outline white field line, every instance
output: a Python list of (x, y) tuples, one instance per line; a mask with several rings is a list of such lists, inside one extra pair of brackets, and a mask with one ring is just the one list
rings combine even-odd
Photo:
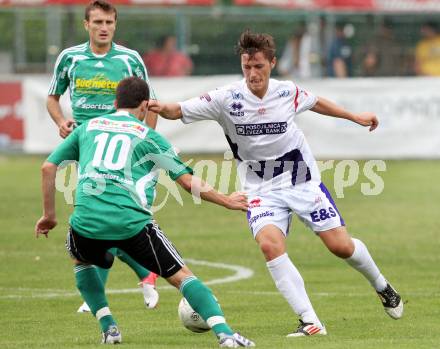
[[(242, 266), (221, 263), (217, 263), (192, 259), (185, 259), (185, 262), (191, 265), (200, 265), (220, 269), (230, 270), (235, 272), (233, 275), (222, 278), (212, 279), (203, 283), (206, 285), (222, 284), (234, 282), (245, 279), (251, 278), (254, 274), (253, 270)], [(43, 289), (23, 288), (0, 288), (0, 290), (10, 290), (13, 294), (4, 295), (0, 296), (0, 299), (33, 298), (50, 298), (69, 297), (78, 296), (79, 292), (71, 292), (60, 289)], [(131, 288), (129, 289), (107, 289), (105, 294), (122, 294), (137, 293), (141, 292), (141, 288)], [(174, 287), (170, 285), (166, 285), (157, 288), (161, 290), (174, 289)], [(17, 292), (32, 292), (29, 295), (17, 294)]]

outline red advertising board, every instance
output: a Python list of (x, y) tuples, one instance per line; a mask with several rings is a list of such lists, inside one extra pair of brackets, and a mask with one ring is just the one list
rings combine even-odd
[[(159, 6), (176, 5), (209, 6), (214, 5), (216, 0), (111, 0), (112, 3), (116, 5), (120, 4), (129, 5), (155, 5)], [(52, 5), (81, 5), (88, 4), (91, 0), (0, 0), (0, 5), (19, 6), (29, 6)]]
[(23, 142), (24, 138), (24, 127), (22, 115), (20, 113), (20, 109), (22, 98), (22, 86), (21, 82), (0, 82), (0, 133), (1, 143), (7, 145), (10, 143)]
[(322, 10), (322, 9), (345, 10), (360, 10), (404, 12), (421, 12), (440, 11), (440, 0), (234, 0), (234, 5), (247, 6), (264, 6), (279, 7), (295, 9)]
[(302, 9), (314, 9), (337, 8), (359, 8), (366, 9), (374, 7), (374, 0), (233, 0), (236, 5), (254, 6), (257, 5), (272, 6), (289, 8)]

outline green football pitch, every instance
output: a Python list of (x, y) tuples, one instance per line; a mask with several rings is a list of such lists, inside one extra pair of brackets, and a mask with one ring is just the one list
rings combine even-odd
[[(438, 223), (440, 215), (440, 163), (436, 161), (386, 161), (387, 170), (379, 173), (384, 182), (383, 192), (372, 197), (361, 194), (361, 184), (369, 180), (363, 175), (351, 186), (344, 190), (345, 198), (335, 199), (351, 234), (364, 241), (384, 274), (400, 292), (405, 302), (404, 318), (397, 321), (390, 319), (384, 312), (378, 298), (363, 277), (327, 251), (318, 239), (295, 218), (288, 241), (288, 253), (302, 274), (314, 307), (327, 328), (328, 336), (293, 339), (284, 337), (296, 327), (297, 320), (285, 301), (278, 293), (266, 269), (264, 260), (249, 232), (244, 213), (227, 211), (211, 204), (195, 204), (190, 196), (182, 193), (183, 205), (179, 204), (174, 195), (169, 196), (164, 207), (156, 215), (157, 220), (200, 279), (209, 282), (232, 326), (256, 342), (258, 348), (382, 348), (438, 348), (440, 344), (440, 232)], [(40, 172), (42, 157), (2, 155), (0, 159), (0, 348), (93, 348), (99, 346), (100, 336), (96, 320), (90, 314), (77, 314), (76, 310), (82, 302), (75, 289), (73, 269), (64, 247), (67, 222), (72, 206), (66, 204), (62, 194), (57, 194), (58, 225), (48, 238), (34, 239), (33, 228), (41, 213)], [(181, 296), (162, 280), (157, 281), (161, 298), (159, 307), (153, 311), (144, 309), (134, 273), (122, 262), (116, 261), (111, 271), (107, 288), (110, 306), (122, 333), (124, 348), (217, 348), (217, 343), (212, 333), (194, 334), (183, 328), (177, 316), (177, 306)], [(333, 171), (325, 171), (322, 178), (331, 192), (335, 193)], [(167, 195), (161, 187), (157, 199), (163, 202)]]

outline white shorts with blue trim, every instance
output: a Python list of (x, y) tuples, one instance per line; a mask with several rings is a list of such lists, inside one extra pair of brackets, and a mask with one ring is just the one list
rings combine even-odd
[(307, 181), (309, 182), (298, 184), (293, 187), (253, 196), (249, 196), (249, 207), (247, 215), (248, 222), (254, 238), (263, 227), (267, 225), (276, 225), (287, 237), (293, 213), (310, 228), (317, 233), (345, 225), (343, 218), (341, 217), (334, 201), (324, 184), (316, 181)]

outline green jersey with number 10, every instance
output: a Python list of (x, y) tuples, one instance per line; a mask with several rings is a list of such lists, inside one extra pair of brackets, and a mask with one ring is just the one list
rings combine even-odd
[(152, 219), (151, 205), (154, 200), (156, 184), (159, 170), (164, 169), (174, 181), (185, 173), (192, 173), (192, 169), (185, 165), (175, 153), (171, 145), (159, 134), (125, 111), (118, 111), (112, 114), (95, 118), (86, 122), (74, 130), (46, 160), (59, 166), (63, 161), (74, 160), (79, 161), (76, 195), (74, 212), (70, 218), (70, 223), (74, 230), (83, 236), (94, 239), (115, 240), (126, 239), (135, 235)]
[(94, 54), (91, 50), (88, 41), (86, 43), (63, 50), (59, 56), (55, 64), (54, 72), (48, 95), (62, 95), (69, 86), (73, 116), (78, 125), (92, 118), (115, 111), (114, 103), (116, 88), (119, 82), (126, 77), (136, 76), (146, 81), (150, 87), (150, 99), (156, 99), (154, 92), (150, 85), (146, 68), (140, 55), (135, 51), (113, 43), (109, 52), (103, 55)]

